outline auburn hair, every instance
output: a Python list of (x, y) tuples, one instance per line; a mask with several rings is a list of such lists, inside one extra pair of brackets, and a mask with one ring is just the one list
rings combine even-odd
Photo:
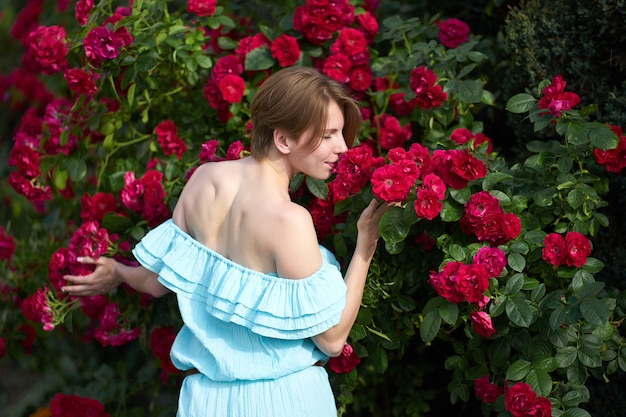
[(327, 124), (329, 104), (334, 101), (343, 112), (344, 120), (343, 136), (349, 148), (353, 145), (361, 120), (361, 114), (357, 103), (350, 95), (346, 87), (340, 83), (333, 80), (311, 67), (295, 66), (285, 68), (269, 76), (259, 87), (252, 100), (250, 109), (252, 122), (251, 155), (257, 159), (265, 158), (273, 142), (273, 132), (277, 129), (283, 130), (290, 138), (299, 139), (307, 129), (312, 128), (312, 136), (304, 139), (313, 150), (321, 141)]

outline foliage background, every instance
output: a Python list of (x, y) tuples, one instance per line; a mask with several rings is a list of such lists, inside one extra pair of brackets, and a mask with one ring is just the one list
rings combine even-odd
[[(484, 121), (484, 132), (492, 139), (497, 150), (507, 158), (523, 160), (529, 136), (539, 135), (542, 140), (554, 139), (554, 134), (532, 131), (532, 126), (504, 110), (506, 100), (516, 93), (532, 89), (552, 74), (561, 73), (568, 82), (568, 90), (577, 92), (585, 103), (599, 103), (598, 119), (622, 126), (626, 125), (624, 97), (624, 34), (619, 28), (625, 14), (623, 2), (604, 0), (582, 4), (565, 0), (546, 3), (531, 1), (482, 1), (462, 2), (448, 0), (436, 3), (425, 1), (383, 1), (378, 5), (379, 23), (387, 16), (399, 15), (404, 20), (415, 16), (426, 22), (435, 16), (456, 17), (468, 23), (480, 41), (480, 50), (489, 58), (479, 69), (496, 99), (495, 105), (482, 107), (474, 118)], [(0, 394), (0, 409), (10, 410), (20, 416), (27, 415), (62, 386), (82, 386), (93, 392), (107, 386), (108, 392), (98, 392), (103, 397), (129, 397), (129, 401), (119, 413), (128, 412), (136, 405), (150, 403), (157, 415), (171, 415), (179, 381), (176, 376), (170, 376), (166, 390), (151, 385), (159, 371), (146, 347), (147, 340), (114, 349), (101, 347), (93, 343), (76, 345), (75, 337), (61, 329), (36, 340), (36, 355), (22, 355), (2, 360), (2, 381), (6, 373), (17, 370), (38, 376), (31, 387), (15, 396), (10, 389)], [(393, 348), (389, 352), (387, 371), (382, 375), (364, 368), (359, 371), (359, 378), (368, 382), (354, 392), (348, 415), (368, 415), (368, 407), (381, 415), (434, 415), (442, 412), (468, 416), (480, 415), (480, 404), (475, 399), (450, 405), (448, 387), (451, 372), (444, 369), (445, 360), (454, 352), (450, 344), (440, 339), (427, 345), (417, 338), (413, 338), (402, 348), (411, 355), (395, 356)], [(43, 255), (53, 253), (64, 242), (48, 240), (49, 235), (64, 236), (66, 227), (65, 219), (77, 213), (77, 207), (61, 206), (38, 218), (29, 206), (7, 186), (8, 166), (4, 162), (0, 167), (2, 210), (0, 224), (11, 224), (11, 233), (19, 238), (17, 251)], [(620, 174), (610, 177), (609, 207), (606, 212), (612, 227), (603, 229), (594, 237), (594, 256), (604, 261), (605, 267), (596, 278), (624, 291), (624, 235), (619, 209), (626, 183)], [(585, 406), (594, 416), (618, 416), (624, 400), (615, 390), (624, 377), (621, 371), (611, 378), (612, 384), (591, 383), (591, 401)], [(19, 61), (23, 50), (7, 36), (12, 17), (26, 3), (3, 0), (0, 41), (4, 47), (0, 65), (0, 74), (7, 74)], [(21, 115), (5, 106), (0, 115), (0, 158), (6, 162), (11, 146), (11, 137)], [(272, 17), (274, 3), (257, 1), (229, 1), (229, 8), (240, 16), (253, 14), (262, 22)], [(189, 97), (188, 109), (168, 108), (168, 102), (161, 103), (163, 114), (194, 115), (195, 120), (202, 119), (203, 97)], [(175, 310), (172, 298), (155, 301), (153, 324), (169, 322), (168, 312)], [(32, 275), (46, 277), (48, 263), (34, 257), (27, 262)], [(300, 2), (277, 2), (287, 10), (293, 10)], [(190, 167), (196, 154), (190, 153), (187, 163)], [(416, 296), (417, 303), (425, 301), (424, 296)], [(427, 291), (426, 287), (418, 287), (413, 291)], [(416, 133), (422, 128), (413, 124)], [(606, 60), (608, 49), (612, 60)], [(231, 139), (238, 138), (236, 130)]]

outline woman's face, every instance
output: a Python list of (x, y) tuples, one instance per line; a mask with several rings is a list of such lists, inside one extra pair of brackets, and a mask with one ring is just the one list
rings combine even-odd
[(310, 146), (307, 148), (307, 141), (316, 139), (307, 139), (311, 134), (312, 128), (305, 131), (297, 144), (294, 142), (290, 156), (291, 162), (297, 172), (301, 172), (313, 178), (323, 180), (328, 179), (336, 166), (341, 155), (348, 150), (343, 134), (344, 120), (344, 116), (340, 107), (333, 101), (329, 104), (327, 125), (323, 133), (323, 137), (317, 147), (311, 151)]

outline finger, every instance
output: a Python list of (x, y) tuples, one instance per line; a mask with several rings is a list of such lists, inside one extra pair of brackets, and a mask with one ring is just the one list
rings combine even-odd
[(83, 256), (81, 257), (77, 257), (76, 260), (77, 262), (85, 264), (97, 264), (99, 260), (89, 256)]

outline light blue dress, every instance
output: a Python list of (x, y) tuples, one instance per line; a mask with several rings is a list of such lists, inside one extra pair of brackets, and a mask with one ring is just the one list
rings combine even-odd
[(149, 232), (133, 250), (136, 259), (144, 266), (159, 275), (159, 281), (176, 294), (184, 325), (178, 334), (171, 350), (172, 362), (181, 370), (197, 369), (200, 373), (186, 377), (181, 388), (177, 417), (337, 417), (337, 412), (326, 369), (312, 364), (329, 359), (309, 339), (338, 323), (346, 302), (346, 288), (338, 263), (332, 253), (320, 245), (323, 263), (318, 271), (305, 279), (293, 280), (257, 272), (233, 262), (201, 244), (177, 226), (170, 219)]

